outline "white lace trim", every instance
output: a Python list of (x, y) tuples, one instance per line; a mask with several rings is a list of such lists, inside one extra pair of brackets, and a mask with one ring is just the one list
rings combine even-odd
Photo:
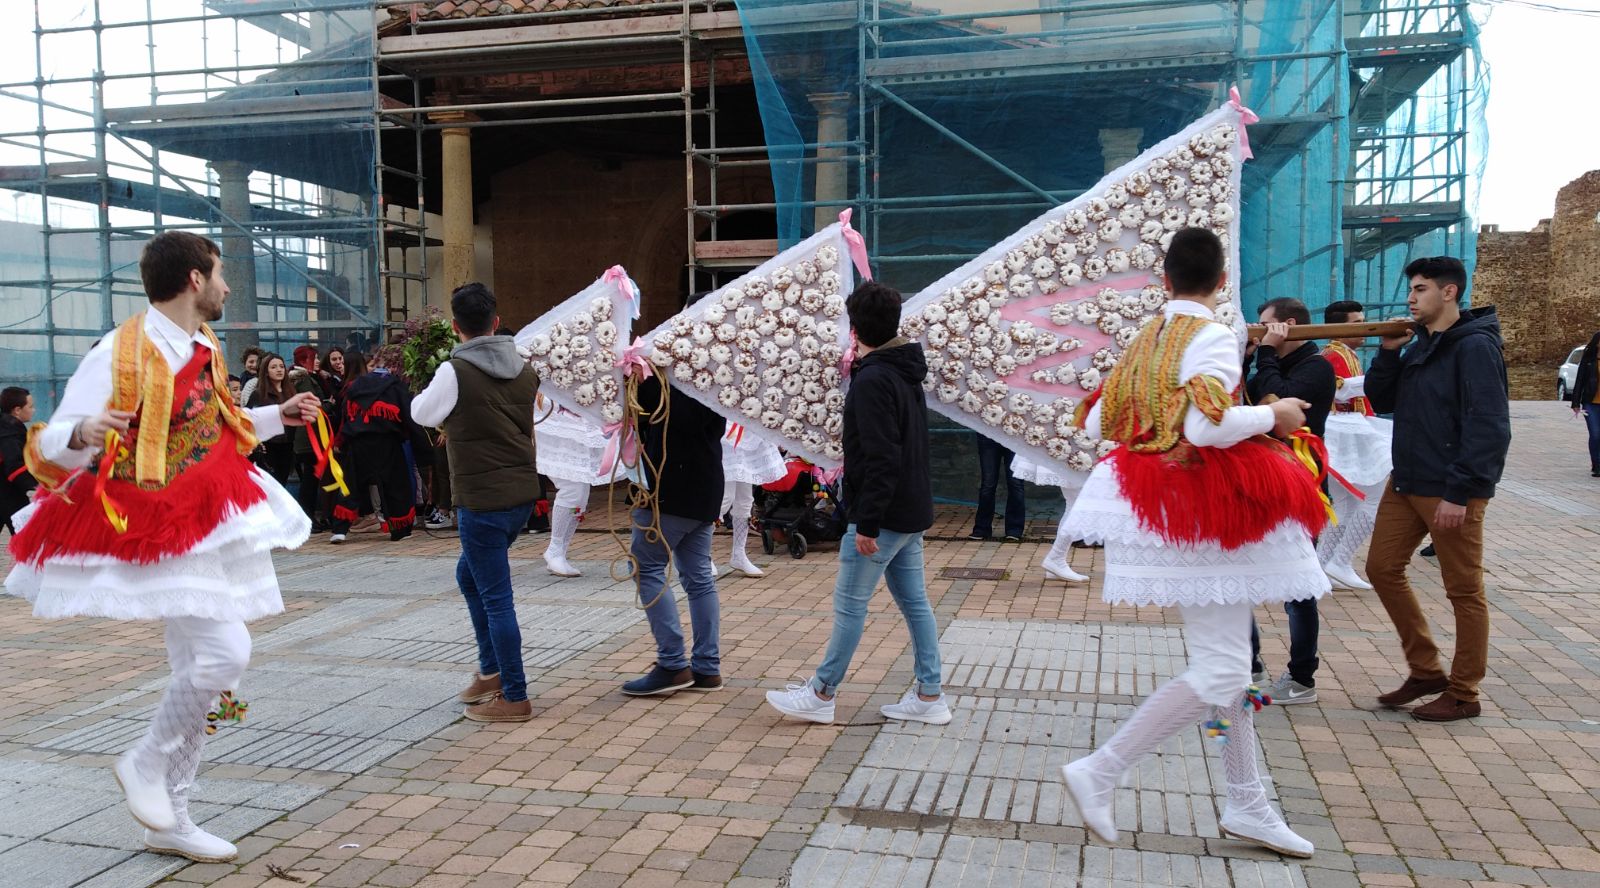
[(758, 485), (769, 483), (785, 477), (788, 468), (778, 447), (747, 433), (735, 448), (725, 435), (722, 442), (724, 482), (739, 482)]
[(1106, 576), (1102, 591), (1104, 601), (1111, 604), (1172, 606), (1176, 605), (1262, 603), (1319, 598), (1332, 588), (1320, 565), (1310, 537), (1299, 524), (1284, 521), (1258, 541), (1229, 551), (1217, 545), (1175, 546), (1143, 526), (1119, 492), (1110, 466), (1103, 464), (1095, 469), (1063, 524), (1067, 537), (1105, 545)]
[(195, 617), (219, 621), (238, 620), (247, 621), (282, 612), (283, 606), (270, 551), (257, 551), (246, 541), (235, 546), (167, 559), (152, 565), (113, 564), (88, 566), (50, 562), (37, 571), (30, 564), (17, 564), (6, 579), (6, 592), (34, 603), (34, 615), (44, 618), (94, 617), (127, 620), (164, 619), (175, 617)]

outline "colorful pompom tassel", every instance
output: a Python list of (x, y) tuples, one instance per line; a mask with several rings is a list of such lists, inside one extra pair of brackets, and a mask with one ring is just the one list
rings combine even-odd
[(1256, 685), (1250, 685), (1246, 692), (1246, 701), (1253, 706), (1253, 710), (1259, 712), (1264, 706), (1272, 705), (1272, 698), (1259, 689)]
[(1228, 741), (1227, 733), (1230, 727), (1230, 723), (1227, 719), (1219, 718), (1208, 720), (1204, 725), (1207, 737), (1216, 741), (1220, 744), (1224, 744)]
[(206, 715), (206, 735), (214, 735), (223, 722), (239, 723), (243, 721), (250, 705), (244, 701), (236, 700), (231, 691), (223, 691), (218, 700), (217, 707)]

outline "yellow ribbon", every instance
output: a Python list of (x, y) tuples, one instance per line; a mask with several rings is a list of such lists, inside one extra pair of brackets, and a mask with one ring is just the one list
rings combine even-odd
[[(1298, 461), (1320, 482), (1322, 473), (1319, 468), (1310, 443), (1311, 434), (1309, 429), (1302, 429), (1290, 438), (1292, 452)], [(1318, 494), (1324, 506), (1330, 526), (1336, 526), (1338, 521), (1329, 496), (1319, 488)]]
[(323, 488), (327, 492), (337, 491), (344, 496), (350, 496), (350, 491), (345, 481), (342, 468), (335, 457), (331, 442), (331, 433), (325, 413), (319, 410), (316, 420), (315, 432), (310, 441), (319, 461), (325, 463), (334, 481)]
[(95, 482), (95, 491), (108, 521), (116, 533), (121, 534), (127, 531), (129, 524), (128, 517), (121, 511), (120, 507), (105, 490), (106, 484), (110, 477), (116, 462), (127, 458), (127, 453), (121, 446), (120, 433), (114, 429), (109, 429), (106, 434), (104, 453)]

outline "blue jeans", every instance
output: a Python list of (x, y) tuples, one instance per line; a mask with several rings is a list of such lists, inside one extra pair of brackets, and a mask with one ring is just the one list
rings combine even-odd
[(992, 536), (997, 489), (1002, 479), (1007, 487), (1004, 519), (1006, 536), (1022, 537), (1024, 531), (1026, 502), (1024, 483), (1009, 472), (1014, 454), (988, 437), (980, 434), (977, 439), (980, 474), (980, 487), (973, 534), (987, 537)]
[[(1320, 625), (1317, 599), (1310, 599), (1284, 602), (1284, 609), (1288, 620), (1290, 637), (1288, 671), (1293, 680), (1306, 687), (1315, 687), (1314, 675), (1320, 663), (1318, 656), (1318, 638)], [(1252, 660), (1252, 672), (1260, 672), (1266, 669), (1260, 657), (1260, 644), (1258, 628), (1252, 619), (1251, 636)]]
[(1590, 404), (1583, 407), (1584, 414), (1588, 432), (1588, 450), (1591, 463), (1591, 472), (1600, 471), (1600, 404)]
[(479, 652), (479, 672), (484, 675), (500, 674), (503, 697), (510, 702), (527, 700), (520, 631), (515, 609), (508, 556), (508, 550), (526, 524), (533, 503), (504, 510), (476, 511), (457, 506), (456, 513), (462, 550), (456, 571), (458, 584), (467, 604)]
[(827, 652), (811, 683), (813, 688), (831, 697), (841, 685), (864, 630), (869, 602), (880, 578), (884, 579), (910, 630), (914, 655), (914, 670), (920, 694), (931, 696), (941, 694), (941, 666), (938, 645), (938, 631), (924, 584), (923, 533), (907, 534), (881, 530), (878, 539), (879, 550), (870, 557), (857, 553), (855, 525), (851, 524), (840, 541), (840, 566), (834, 594), (834, 622)]
[[(657, 665), (662, 669), (677, 671), (687, 667), (702, 675), (720, 675), (720, 608), (711, 557), (712, 523), (665, 514), (658, 516), (665, 542), (648, 540), (643, 526), (650, 522), (650, 512), (637, 509), (633, 514), (631, 552), (638, 565), (638, 583), (641, 605), (649, 605), (646, 613), (657, 647)], [(693, 634), (692, 656), (687, 656), (676, 601), (666, 577), (667, 547), (671, 549), (672, 559), (687, 596)]]

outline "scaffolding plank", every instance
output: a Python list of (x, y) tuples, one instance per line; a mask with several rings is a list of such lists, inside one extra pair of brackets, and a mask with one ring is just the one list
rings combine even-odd
[[(384, 37), (379, 39), (379, 54), (389, 60), (415, 53), (499, 47), (535, 47), (581, 40), (598, 40), (640, 36), (655, 36), (677, 34), (683, 30), (684, 21), (681, 13), (577, 22), (454, 31)], [(741, 28), (737, 10), (691, 13), (689, 21), (691, 31), (698, 32)]]
[(750, 260), (763, 261), (777, 255), (779, 243), (776, 239), (754, 239), (750, 240), (695, 241), (695, 258), (704, 263), (732, 260)]

